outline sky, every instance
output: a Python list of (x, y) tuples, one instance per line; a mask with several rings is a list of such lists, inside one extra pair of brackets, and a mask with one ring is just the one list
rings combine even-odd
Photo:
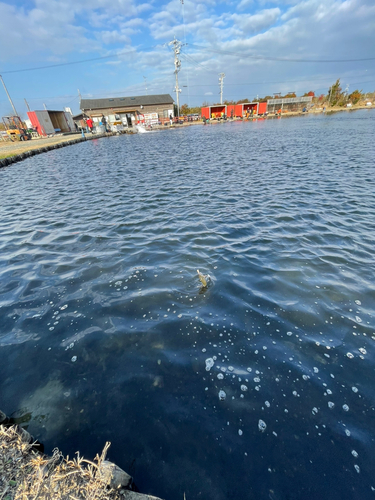
[[(219, 73), (224, 73), (223, 98), (227, 100), (249, 99), (280, 93), (296, 92), (298, 96), (312, 90), (317, 94), (327, 94), (329, 87), (340, 77), (343, 90), (373, 92), (375, 87), (375, 0), (174, 0), (170, 1), (106, 0), (0, 0), (0, 72), (20, 116), (26, 117), (26, 98), (31, 110), (71, 108), (74, 114), (79, 112), (79, 92), (83, 98), (91, 98), (163, 94), (169, 94), (176, 100), (173, 50), (169, 43), (175, 38), (183, 44), (180, 55), (181, 69), (179, 73), (180, 103), (192, 106), (220, 102)], [(7, 95), (0, 83), (0, 116), (13, 114)]]

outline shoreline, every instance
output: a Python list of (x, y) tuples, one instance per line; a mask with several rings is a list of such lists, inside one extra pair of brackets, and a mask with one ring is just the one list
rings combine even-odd
[(0, 168), (7, 166), (32, 156), (56, 149), (75, 144), (89, 140), (104, 138), (116, 135), (115, 133), (109, 132), (110, 133), (87, 135), (83, 137), (81, 133), (73, 134), (74, 139), (71, 139), (72, 135), (36, 139), (25, 142), (12, 143), (4, 145), (0, 143)]
[(103, 500), (162, 500), (157, 497), (140, 493), (134, 484), (132, 477), (115, 464), (105, 459), (111, 443), (106, 443), (102, 452), (92, 460), (87, 460), (76, 451), (75, 458), (64, 457), (56, 447), (51, 456), (44, 454), (44, 446), (37, 441), (24, 429), (15, 423), (0, 410), (0, 484), (1, 498), (8, 500), (24, 500), (28, 498), (37, 498), (41, 500), (73, 498), (77, 500), (87, 498), (97, 498)]
[[(81, 133), (77, 133), (64, 136), (56, 136), (45, 138), (40, 138), (25, 142), (9, 143), (0, 143), (0, 168), (7, 166), (32, 156), (63, 147), (91, 140), (120, 135), (114, 131), (101, 134), (87, 134), (83, 137)], [(348, 108), (336, 107), (328, 108), (324, 112), (322, 108), (311, 109), (307, 112), (297, 111), (283, 111), (280, 115), (271, 111), (267, 116), (252, 117), (250, 118), (241, 118), (227, 119), (226, 122), (243, 121), (251, 121), (282, 118), (323, 114), (327, 115), (339, 112), (352, 112), (360, 110), (371, 110), (375, 107), (362, 105)], [(204, 124), (202, 120), (190, 122), (184, 122), (181, 124), (174, 124), (168, 127), (158, 126), (154, 127), (154, 130), (169, 130), (177, 128)], [(214, 119), (206, 124), (213, 125), (224, 122)]]

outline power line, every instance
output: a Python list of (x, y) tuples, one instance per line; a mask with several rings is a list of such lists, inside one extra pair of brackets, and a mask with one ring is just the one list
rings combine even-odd
[[(33, 71), (58, 67), (80, 64), (95, 61), (114, 58), (127, 54), (134, 53), (134, 50), (129, 50), (127, 51), (121, 51), (114, 54), (87, 59), (69, 62), (50, 65), (41, 66), (37, 67), (20, 69), (14, 70), (2, 71), (2, 74), (16, 73)], [(147, 50), (155, 48), (155, 46), (151, 47), (147, 47), (143, 50)]]
[(375, 60), (375, 57), (369, 58), (350, 59), (332, 60), (323, 60), (303, 59), (281, 58), (261, 56), (258, 56), (222, 50), (218, 50), (208, 47), (206, 47), (194, 44), (189, 44), (192, 46), (210, 52), (227, 55), (234, 55), (247, 58), (258, 60), (265, 60), (285, 62), (310, 63), (332, 63), (355, 62), (359, 62), (370, 61)]

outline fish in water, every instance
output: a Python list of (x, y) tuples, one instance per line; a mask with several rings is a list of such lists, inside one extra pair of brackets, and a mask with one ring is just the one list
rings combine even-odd
[(198, 269), (197, 271), (199, 280), (200, 280), (204, 288), (208, 286), (208, 282), (210, 279), (210, 277), (211, 276), (202, 274)]

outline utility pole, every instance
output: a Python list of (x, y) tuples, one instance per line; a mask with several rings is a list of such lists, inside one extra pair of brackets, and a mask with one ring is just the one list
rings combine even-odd
[(78, 93), (80, 101), (82, 100), (82, 97), (79, 89), (77, 89), (78, 91)]
[(181, 47), (186, 44), (183, 44), (175, 38), (174, 39), (171, 43), (170, 41), (168, 45), (172, 45), (173, 46), (174, 54), (174, 58), (175, 72), (174, 70), (176, 81), (175, 89), (176, 95), (177, 105), (178, 117), (180, 112), (179, 99), (179, 94), (181, 91), (180, 87), (179, 89), (178, 78), (178, 72), (180, 71), (181, 67), (181, 62), (178, 56), (180, 56), (179, 55), (181, 51)]
[(12, 100), (7, 89), (5, 84), (1, 75), (0, 74), (0, 78), (6, 93), (10, 102), (14, 112), (14, 116), (18, 116), (18, 115)]
[(44, 109), (47, 110), (46, 104), (44, 103), (43, 102)]
[(30, 112), (30, 108), (28, 103), (25, 97), (24, 99), (25, 103), (29, 112)]
[(225, 73), (220, 73), (219, 76), (220, 94), (220, 104), (223, 104), (223, 87), (224, 83)]

